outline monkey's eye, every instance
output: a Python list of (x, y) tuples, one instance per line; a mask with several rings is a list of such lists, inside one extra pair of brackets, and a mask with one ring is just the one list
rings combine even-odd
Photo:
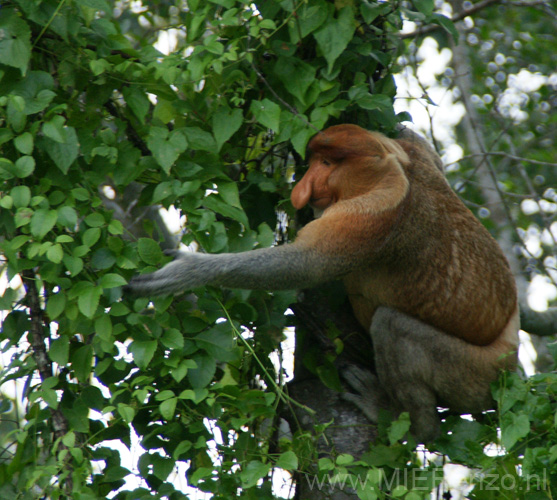
[(331, 162), (325, 159), (323, 159), (322, 162), (325, 166), (331, 166)]

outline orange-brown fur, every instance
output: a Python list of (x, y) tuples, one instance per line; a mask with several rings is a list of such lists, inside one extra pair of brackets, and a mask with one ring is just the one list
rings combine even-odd
[(443, 175), (418, 143), (402, 140), (394, 141), (376, 133), (370, 133), (354, 125), (339, 125), (317, 135), (310, 143), (310, 169), (292, 191), (292, 202), (297, 209), (313, 199), (331, 201), (321, 217), (301, 230), (296, 243), (328, 255), (336, 255), (349, 245), (354, 245), (360, 263), (344, 280), (356, 315), (363, 326), (368, 329), (377, 306), (390, 306), (475, 345), (487, 345), (496, 340), (516, 309), (516, 287), (505, 258), (496, 242), (450, 188)]

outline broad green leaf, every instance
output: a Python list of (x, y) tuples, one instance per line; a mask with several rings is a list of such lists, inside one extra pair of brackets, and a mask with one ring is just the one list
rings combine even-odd
[(53, 228), (56, 223), (58, 214), (56, 210), (40, 209), (36, 210), (31, 219), (31, 226), (30, 224), (31, 234), (40, 240)]
[(410, 429), (410, 418), (408, 412), (403, 412), (398, 418), (397, 420), (393, 421), (388, 430), (388, 435), (391, 446), (401, 439), (407, 434)]
[(65, 174), (66, 174), (74, 161), (77, 157), (79, 150), (77, 135), (73, 127), (68, 126), (64, 128), (65, 134), (65, 141), (61, 143), (43, 138), (42, 142), (49, 156), (60, 170)]
[(117, 407), (117, 410), (120, 415), (126, 423), (130, 424), (135, 416), (135, 410), (131, 407), (125, 404), (121, 403), (119, 403)]
[(288, 451), (281, 454), (278, 459), (275, 465), (283, 469), (291, 471), (295, 471), (298, 467), (298, 460), (296, 454), (292, 451)]
[(189, 400), (193, 401), (196, 405), (198, 404), (209, 396), (209, 391), (204, 388), (202, 389), (198, 389), (194, 390), (188, 389), (182, 391), (178, 397), (180, 399)]
[(15, 166), (15, 172), (18, 178), (24, 178), (30, 176), (33, 172), (35, 168), (35, 159), (31, 156), (22, 156), (16, 161)]
[(195, 389), (199, 389), (207, 386), (211, 381), (216, 371), (216, 360), (213, 358), (206, 355), (196, 355), (192, 358), (197, 367), (188, 371), (188, 378)]
[(54, 244), (47, 250), (46, 255), (48, 260), (52, 262), (57, 264), (61, 262), (63, 258), (64, 254), (62, 247), (60, 244)]
[(240, 476), (243, 488), (249, 488), (255, 486), (260, 479), (267, 476), (271, 468), (271, 464), (265, 464), (256, 460), (254, 460), (249, 462), (245, 468), (241, 471)]
[(34, 145), (34, 140), (32, 135), (28, 132), (24, 132), (24, 133), (18, 136), (14, 140), (14, 144), (17, 150), (23, 154), (28, 155), (32, 153)]
[(0, 13), (0, 32), (2, 35), (0, 38), (0, 63), (20, 69), (21, 73), (25, 75), (31, 54), (31, 45), (30, 40), (31, 32), (26, 22), (12, 9), (5, 5)]
[(217, 145), (217, 152), (221, 149), (223, 144), (240, 128), (243, 122), (243, 115), (241, 109), (230, 110), (224, 107), (220, 107), (212, 118), (212, 126), (213, 132)]
[(175, 465), (175, 461), (171, 458), (163, 457), (156, 453), (151, 455), (151, 459), (153, 464), (153, 475), (162, 481), (166, 481), (168, 477), (174, 469)]
[(83, 314), (88, 318), (92, 319), (96, 312), (102, 293), (102, 288), (89, 284), (90, 285), (81, 292), (78, 297), (78, 307), (81, 313)]
[(140, 238), (138, 242), (138, 252), (141, 259), (148, 264), (155, 265), (159, 264), (163, 258), (163, 254), (158, 243), (151, 239), (147, 238)]
[(128, 352), (132, 354), (135, 362), (137, 366), (141, 369), (146, 369), (153, 357), (157, 348), (157, 340), (141, 341), (136, 340), (131, 343), (128, 348)]
[(275, 103), (266, 98), (261, 101), (251, 101), (250, 109), (257, 121), (262, 125), (276, 132), (279, 132), (281, 108)]
[(87, 229), (83, 234), (82, 240), (85, 246), (92, 247), (99, 239), (101, 235), (101, 230), (97, 227), (92, 227), (94, 228)]
[(379, 109), (385, 109), (392, 108), (393, 103), (391, 98), (385, 95), (379, 94), (372, 95), (368, 94), (364, 95), (356, 100), (357, 103), (361, 108), (370, 110)]
[(423, 14), (427, 17), (431, 15), (432, 14), (435, 7), (435, 5), (434, 0), (412, 0), (412, 2), (418, 11), (419, 12)]
[(72, 366), (74, 370), (76, 376), (80, 383), (84, 383), (88, 382), (92, 369), (93, 349), (92, 345), (84, 345), (78, 349), (71, 357)]
[(61, 143), (65, 143), (67, 139), (65, 125), (66, 121), (65, 118), (59, 115), (55, 115), (50, 121), (43, 123), (42, 130), (45, 136), (54, 141)]
[(105, 289), (113, 288), (123, 286), (127, 284), (127, 281), (121, 276), (117, 274), (113, 273), (109, 273), (104, 275), (101, 279), (100, 284)]
[(316, 40), (322, 55), (327, 60), (329, 72), (331, 71), (336, 60), (345, 49), (352, 38), (356, 27), (352, 7), (346, 6), (339, 10), (337, 19), (331, 19), (317, 31), (313, 35)]
[(243, 224), (246, 228), (249, 227), (249, 222), (245, 213), (242, 209), (229, 205), (226, 201), (222, 200), (219, 195), (212, 194), (203, 199), (203, 204), (208, 208), (227, 217), (234, 219)]
[(112, 341), (112, 335), (113, 329), (112, 322), (110, 316), (105, 314), (101, 316), (95, 320), (95, 333), (102, 339), (106, 341)]
[(67, 269), (70, 273), (71, 277), (78, 275), (82, 271), (84, 266), (83, 261), (81, 258), (65, 254), (62, 260)]
[(184, 344), (184, 338), (180, 331), (176, 329), (171, 328), (171, 329), (166, 330), (161, 339), (161, 343), (166, 347), (170, 349), (174, 349), (183, 348)]
[(305, 2), (297, 8), (296, 13), (297, 15), (292, 17), (288, 24), (290, 36), (292, 43), (298, 43), (300, 39), (305, 37), (321, 26), (327, 18), (328, 12), (328, 7), (326, 2), (322, 0), (312, 0), (314, 1)]
[(274, 72), (281, 81), (290, 94), (291, 94), (304, 104), (306, 104), (305, 97), (306, 93), (310, 86), (315, 80), (315, 75), (316, 69), (312, 66), (296, 57), (279, 57), (274, 68)]
[(435, 13), (430, 17), (431, 21), (439, 25), (444, 28), (447, 32), (453, 36), (456, 42), (458, 42), (459, 34), (454, 24), (450, 19), (443, 15)]
[(95, 212), (86, 216), (84, 220), (86, 224), (90, 227), (97, 228), (99, 228), (105, 225), (105, 219), (104, 217), (101, 213)]
[(176, 406), (178, 399), (177, 397), (173, 397), (162, 402), (159, 406), (159, 410), (163, 418), (168, 421), (172, 420), (174, 416), (175, 412)]
[(69, 338), (64, 335), (59, 338), (52, 341), (50, 345), (49, 353), (49, 357), (53, 362), (57, 363), (61, 366), (67, 365), (69, 358)]
[(78, 219), (77, 213), (74, 208), (68, 206), (64, 206), (59, 207), (57, 213), (58, 211), (57, 223), (73, 231), (76, 228)]
[(10, 192), (10, 194), (13, 199), (13, 203), (16, 208), (28, 207), (31, 200), (31, 191), (28, 186), (21, 185), (19, 186), (15, 186)]
[(14, 205), (14, 200), (11, 195), (2, 194), (4, 195), (0, 195), (0, 207), (10, 210)]
[(14, 220), (16, 227), (21, 227), (29, 224), (32, 218), (34, 213), (32, 209), (26, 207), (22, 207), (16, 211), (15, 215)]
[(502, 419), (501, 431), (502, 443), (506, 450), (510, 450), (519, 440), (527, 436), (530, 431), (530, 423), (528, 415), (524, 414), (516, 414), (508, 412), (504, 415)]
[(211, 133), (205, 131), (198, 127), (186, 127), (180, 130), (184, 133), (187, 140), (188, 148), (194, 150), (199, 150), (204, 151), (215, 152), (217, 148), (215, 141)]
[(61, 292), (57, 293), (53, 293), (48, 296), (48, 300), (46, 306), (46, 310), (49, 317), (52, 320), (56, 319), (64, 310), (66, 303), (66, 296)]
[(169, 132), (166, 128), (158, 127), (151, 127), (147, 143), (156, 160), (166, 173), (169, 173), (172, 166), (175, 162), (180, 154), (184, 152), (189, 145), (184, 135), (181, 131), (176, 131)]
[(130, 86), (124, 87), (122, 93), (126, 102), (141, 123), (145, 123), (146, 116), (150, 108), (151, 104), (144, 91), (141, 87), (134, 85)]

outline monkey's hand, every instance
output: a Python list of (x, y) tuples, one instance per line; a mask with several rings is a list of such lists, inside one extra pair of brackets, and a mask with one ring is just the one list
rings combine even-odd
[(169, 263), (159, 270), (152, 273), (138, 275), (133, 278), (125, 288), (125, 291), (138, 295), (147, 295), (151, 296), (162, 295), (167, 295), (199, 287), (209, 283), (215, 278), (215, 269), (214, 256), (206, 254), (190, 252), (170, 251), (166, 251), (166, 255), (174, 255), (175, 260)]

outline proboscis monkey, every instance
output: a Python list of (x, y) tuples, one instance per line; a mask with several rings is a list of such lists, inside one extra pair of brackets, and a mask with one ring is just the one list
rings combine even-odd
[(372, 335), (378, 377), (395, 410), (410, 412), (413, 433), (421, 443), (434, 439), (439, 429), (438, 405), (463, 413), (475, 413), (493, 407), (490, 386), (502, 369), (514, 368), (517, 358), (519, 319), (515, 284), (507, 262), (497, 243), (451, 189), (442, 172), (440, 159), (425, 141), (412, 134), (394, 140), (354, 125), (337, 125), (317, 134), (309, 143), (309, 170), (292, 190), (291, 201), (298, 210), (309, 203), (320, 216), (302, 229), (293, 243), (235, 254), (179, 253), (175, 260), (154, 273), (137, 276), (128, 285), (132, 292), (144, 295), (168, 294), (207, 285), (235, 288), (269, 290), (307, 288), (338, 278), (343, 278), (356, 318)]

